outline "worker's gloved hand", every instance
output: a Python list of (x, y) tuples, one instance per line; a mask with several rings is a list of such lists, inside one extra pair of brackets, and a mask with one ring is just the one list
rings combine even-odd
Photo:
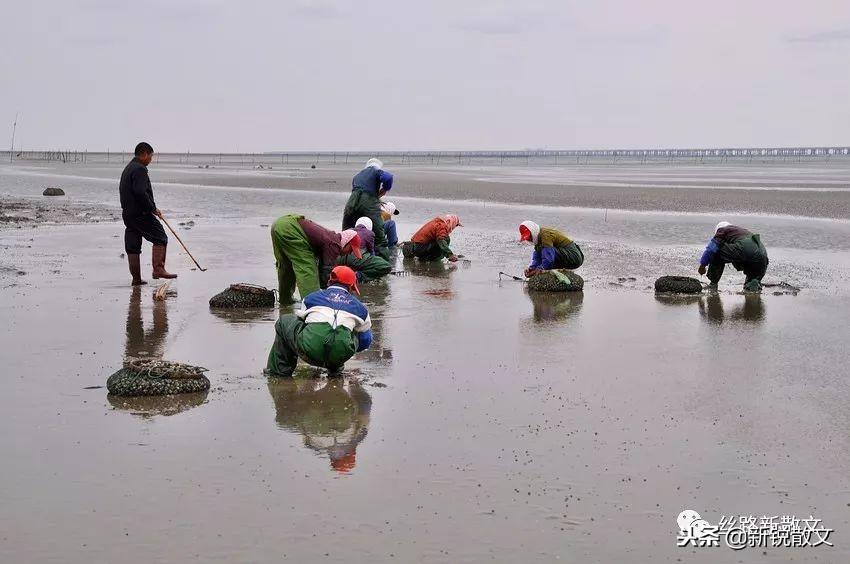
[(152, 213), (154, 215), (159, 218), (162, 218), (162, 213), (159, 209), (155, 209)]
[(449, 262), (456, 262), (458, 261), (458, 257), (454, 254), (447, 257)]
[(531, 268), (527, 268), (524, 272), (524, 275), (528, 278), (532, 277), (542, 272), (538, 269)]
[(704, 265), (700, 265), (698, 269), (698, 273), (701, 275), (705, 275), (706, 273), (706, 268)]

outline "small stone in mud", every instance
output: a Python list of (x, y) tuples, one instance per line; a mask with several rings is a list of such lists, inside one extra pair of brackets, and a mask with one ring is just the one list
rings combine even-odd
[(46, 187), (43, 192), (43, 196), (64, 196), (65, 192), (61, 188), (53, 187)]
[(577, 292), (583, 290), (584, 281), (582, 277), (570, 270), (564, 269), (556, 269), (542, 272), (533, 276), (528, 280), (527, 287), (529, 291), (554, 292)]
[(701, 293), (703, 289), (702, 284), (699, 280), (691, 277), (677, 276), (662, 276), (655, 281), (655, 291), (659, 293), (667, 293), (696, 294)]
[(275, 296), (273, 291), (261, 286), (249, 284), (233, 284), (227, 289), (211, 298), (209, 302), (210, 307), (217, 308), (247, 308), (274, 307), (275, 301)]

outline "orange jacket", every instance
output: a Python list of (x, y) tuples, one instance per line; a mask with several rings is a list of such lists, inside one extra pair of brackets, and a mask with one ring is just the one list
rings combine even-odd
[(450, 231), (446, 222), (441, 217), (437, 217), (424, 224), (411, 238), (412, 243), (423, 244), (433, 242), (450, 237)]

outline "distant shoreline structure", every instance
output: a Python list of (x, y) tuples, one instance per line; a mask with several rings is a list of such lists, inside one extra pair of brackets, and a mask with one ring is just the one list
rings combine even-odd
[[(588, 149), (558, 150), (538, 149), (498, 151), (494, 150), (398, 151), (383, 150), (367, 151), (272, 151), (254, 153), (202, 152), (164, 152), (156, 154), (156, 158), (165, 162), (202, 165), (207, 164), (250, 165), (311, 163), (340, 164), (358, 163), (372, 157), (377, 157), (395, 165), (416, 164), (449, 165), (453, 164), (464, 165), (480, 163), (560, 165), (596, 163), (600, 160), (615, 164), (619, 160), (639, 163), (693, 159), (712, 162), (740, 161), (746, 159), (782, 160), (825, 159), (832, 157), (850, 157), (850, 146), (800, 146), (794, 147), (665, 148), (647, 149)], [(97, 162), (124, 161), (132, 157), (132, 151), (44, 150), (28, 150), (0, 151), (0, 162), (26, 161)]]

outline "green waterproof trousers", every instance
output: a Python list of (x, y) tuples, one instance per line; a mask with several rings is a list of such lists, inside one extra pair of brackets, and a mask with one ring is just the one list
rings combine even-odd
[(280, 317), (275, 325), (276, 338), (268, 356), (267, 369), (270, 376), (289, 377), (293, 375), (299, 357), (310, 365), (326, 368), (333, 373), (341, 370), (345, 362), (355, 354), (357, 345), (355, 336), (348, 328), (340, 326), (335, 329), (328, 323), (308, 323), (293, 314), (287, 314)]
[(358, 278), (360, 282), (368, 282), (384, 276), (390, 273), (392, 269), (389, 262), (378, 256), (367, 253), (363, 253), (362, 259), (357, 259), (353, 254), (343, 255), (339, 257), (337, 264), (347, 266), (359, 274)]
[(433, 241), (426, 243), (413, 243), (413, 255), (420, 260), (432, 262), (441, 260), (451, 255), (450, 246), (450, 237), (445, 238), (437, 241)]
[(736, 270), (744, 272), (745, 276), (744, 288), (749, 291), (756, 291), (761, 289), (761, 281), (766, 272), (769, 262), (766, 249), (762, 243), (758, 234), (753, 234), (732, 243), (723, 243), (708, 266), (707, 276), (711, 283), (716, 285), (722, 276), (726, 264), (731, 262)]
[(292, 214), (283, 216), (277, 219), (271, 227), (271, 236), (278, 277), (279, 289), (279, 299), (281, 304), (290, 304), (294, 302), (293, 294), (296, 284), (302, 300), (311, 293), (320, 289), (320, 284), (317, 259), (311, 248), (306, 236), (298, 221), (302, 216)]
[(552, 268), (559, 269), (569, 269), (571, 270), (579, 268), (583, 264), (584, 258), (583, 252), (575, 242), (572, 242), (568, 245), (555, 248), (556, 258)]
[(362, 190), (353, 190), (344, 209), (342, 229), (353, 229), (357, 220), (362, 217), (368, 217), (372, 222), (372, 229), (375, 236), (375, 246), (376, 254), (385, 260), (389, 260), (390, 255), (382, 217), (380, 211), (380, 201), (378, 197)]

